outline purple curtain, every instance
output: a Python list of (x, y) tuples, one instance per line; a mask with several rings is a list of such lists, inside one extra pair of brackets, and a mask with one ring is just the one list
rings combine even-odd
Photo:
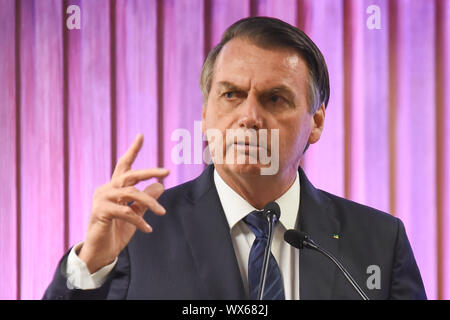
[[(125, 151), (138, 133), (144, 133), (145, 143), (133, 168), (164, 166), (172, 171), (164, 183), (168, 188), (196, 177), (204, 167), (195, 153), (203, 147), (197, 140), (202, 105), (199, 79), (202, 63), (208, 51), (217, 43), (226, 27), (241, 18), (256, 15), (273, 16), (298, 26), (310, 36), (323, 52), (330, 71), (331, 92), (323, 138), (309, 149), (302, 164), (313, 183), (319, 188), (390, 213), (403, 219), (430, 299), (450, 299), (450, 238), (445, 236), (450, 230), (450, 77), (450, 0), (212, 0), (0, 0), (0, 130), (3, 148), (0, 157), (0, 299), (36, 299), (41, 297), (52, 277), (59, 259), (66, 250), (84, 238), (88, 222), (92, 195), (95, 189), (108, 181), (117, 160)], [(179, 165), (173, 161), (173, 151), (179, 143), (173, 133), (185, 128), (191, 135), (189, 160)], [(79, 8), (80, 28), (69, 29), (67, 22), (74, 17), (73, 11), (66, 12), (72, 4)]]

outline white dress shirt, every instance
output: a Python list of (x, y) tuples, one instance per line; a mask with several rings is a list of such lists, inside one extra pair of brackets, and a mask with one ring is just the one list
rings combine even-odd
[[(296, 179), (290, 188), (279, 198), (274, 201), (280, 206), (281, 213), (279, 222), (276, 225), (272, 245), (272, 253), (280, 268), (283, 280), (286, 300), (299, 300), (299, 250), (294, 248), (284, 241), (284, 232), (289, 229), (294, 229), (299, 209), (300, 195), (300, 187), (299, 178), (297, 173)], [(247, 295), (249, 290), (248, 285), (248, 262), (251, 248), (255, 238), (254, 234), (242, 219), (251, 212), (257, 209), (252, 206), (229, 186), (228, 186), (215, 169), (214, 174), (214, 180), (231, 232), (231, 237), (238, 262), (242, 278)]]
[[(283, 280), (286, 300), (299, 300), (299, 251), (284, 241), (284, 232), (295, 227), (300, 201), (300, 186), (298, 172), (296, 178), (290, 188), (279, 198), (275, 201), (280, 206), (281, 212), (280, 221), (276, 224), (272, 246), (272, 253), (280, 268)], [(252, 206), (229, 186), (225, 182), (214, 169), (214, 182), (231, 231), (231, 236), (245, 289), (248, 296), (248, 261), (250, 252), (255, 236), (242, 219), (256, 209)], [(75, 254), (83, 243), (80, 243), (73, 247), (69, 254), (66, 269), (67, 284), (68, 288), (87, 289), (99, 288), (105, 281), (107, 277), (117, 262), (117, 258), (110, 264), (91, 275), (85, 263)]]

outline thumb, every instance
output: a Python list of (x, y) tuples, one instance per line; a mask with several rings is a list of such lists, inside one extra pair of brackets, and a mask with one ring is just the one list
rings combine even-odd
[(144, 190), (144, 192), (149, 195), (155, 199), (158, 199), (164, 191), (165, 190), (163, 185), (161, 183), (157, 182), (147, 186)]
[[(160, 183), (155, 183), (146, 187), (143, 191), (145, 193), (154, 198), (154, 199), (158, 199), (163, 192), (164, 192), (164, 188), (162, 184)], [(135, 212), (141, 216), (146, 212), (147, 208), (143, 206), (136, 202), (134, 202), (131, 206), (131, 207)]]

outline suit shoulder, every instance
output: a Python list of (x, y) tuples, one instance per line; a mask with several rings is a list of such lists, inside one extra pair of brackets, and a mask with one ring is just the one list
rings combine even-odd
[(386, 212), (380, 210), (351, 200), (340, 197), (322, 190), (319, 190), (322, 194), (330, 200), (332, 204), (335, 208), (339, 215), (341, 219), (361, 222), (366, 224), (377, 223), (375, 224), (391, 225), (397, 227), (399, 219)]
[(211, 188), (214, 188), (213, 171), (213, 167), (207, 167), (201, 175), (191, 180), (165, 190), (161, 196), (159, 201), (163, 202), (170, 205), (170, 202), (180, 203), (186, 201), (193, 203), (201, 198), (205, 194), (211, 190)]
[(173, 204), (174, 200), (186, 200), (190, 198), (190, 195), (194, 186), (195, 179), (190, 181), (186, 182), (176, 186), (166, 189), (160, 197), (158, 201), (162, 204)]
[(377, 256), (381, 259), (394, 259), (395, 247), (402, 228), (402, 223), (400, 219), (380, 210), (331, 194), (324, 192), (322, 195), (328, 198), (330, 203), (328, 212), (333, 212), (333, 215), (339, 222), (341, 236), (341, 244), (345, 246), (354, 252), (363, 255), (367, 250), (373, 257)]

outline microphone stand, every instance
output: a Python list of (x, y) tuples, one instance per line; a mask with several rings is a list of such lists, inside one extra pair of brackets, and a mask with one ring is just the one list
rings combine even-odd
[(340, 262), (334, 256), (324, 249), (319, 246), (314, 242), (310, 239), (305, 240), (305, 246), (321, 253), (331, 260), (340, 270), (342, 273), (346, 278), (363, 300), (369, 300), (368, 296), (365, 293), (360, 287), (350, 274)]
[(302, 249), (305, 247), (316, 251), (322, 254), (332, 261), (338, 268), (359, 295), (363, 300), (370, 300), (369, 298), (350, 274), (346, 269), (340, 262), (339, 260), (326, 250), (322, 248), (317, 244), (305, 233), (297, 230), (292, 229), (285, 231), (284, 237), (285, 241), (294, 247), (298, 249)]
[(268, 224), (269, 224), (268, 241), (265, 248), (264, 255), (263, 264), (262, 268), (261, 273), (260, 285), (258, 293), (258, 300), (262, 300), (264, 291), (267, 274), (268, 266), (271, 250), (271, 246), (273, 238), (273, 231), (275, 223), (277, 219), (277, 216), (271, 211), (269, 211), (266, 216)]

